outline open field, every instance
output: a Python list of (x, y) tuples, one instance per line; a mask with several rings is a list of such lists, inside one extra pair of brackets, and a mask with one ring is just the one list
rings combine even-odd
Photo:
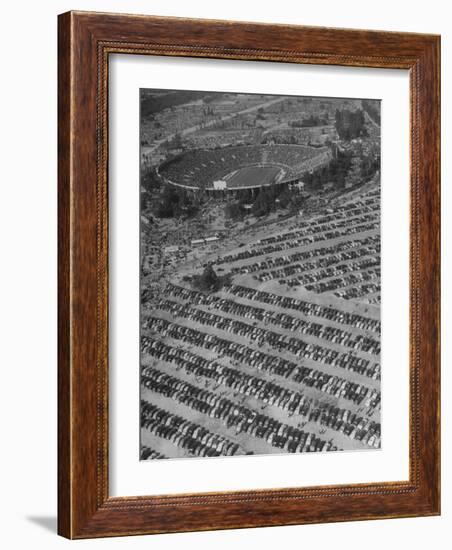
[(272, 183), (275, 179), (277, 175), (281, 172), (281, 168), (272, 166), (252, 166), (250, 167), (242, 168), (234, 173), (229, 177), (225, 178), (228, 190), (229, 189), (244, 187), (256, 187), (257, 185), (264, 186)]

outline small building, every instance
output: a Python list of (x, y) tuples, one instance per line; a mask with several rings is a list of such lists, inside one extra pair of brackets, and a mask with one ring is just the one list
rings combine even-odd
[(222, 180), (216, 180), (218, 181), (214, 181), (213, 184), (214, 190), (226, 190), (227, 186), (226, 181)]
[(164, 248), (164, 252), (168, 254), (175, 253), (179, 251), (179, 246), (175, 245), (170, 245), (172, 246), (167, 246)]
[(211, 236), (204, 239), (205, 243), (207, 244), (218, 241), (219, 239), (219, 237), (217, 236)]
[(195, 239), (191, 241), (191, 245), (194, 246), (198, 246), (206, 244), (204, 239)]

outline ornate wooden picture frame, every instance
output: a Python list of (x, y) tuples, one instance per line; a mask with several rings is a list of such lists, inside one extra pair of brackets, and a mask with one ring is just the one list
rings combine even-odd
[[(440, 514), (440, 185), (440, 37), (432, 35), (247, 23), (81, 12), (70, 12), (59, 16), (58, 195), (59, 222), (58, 265), (59, 314), (58, 319), (58, 440), (59, 458), (58, 481), (58, 533), (69, 538), (79, 538), (299, 524), (434, 515)], [(143, 497), (109, 497), (108, 392), (109, 365), (108, 356), (108, 90), (109, 56), (113, 54), (175, 56), (359, 67), (406, 69), (410, 76), (410, 436), (409, 481), (210, 493), (154, 495)]]

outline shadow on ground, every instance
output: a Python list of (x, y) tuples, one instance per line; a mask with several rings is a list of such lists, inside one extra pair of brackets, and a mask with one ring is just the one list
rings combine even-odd
[(28, 516), (26, 519), (30, 522), (35, 524), (41, 527), (46, 530), (51, 532), (56, 533), (57, 529), (57, 518), (54, 516)]

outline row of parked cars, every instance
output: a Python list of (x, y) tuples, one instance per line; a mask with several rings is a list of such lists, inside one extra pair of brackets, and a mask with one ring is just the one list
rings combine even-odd
[[(327, 403), (321, 404), (301, 391), (295, 391), (269, 380), (249, 374), (238, 368), (229, 366), (206, 358), (185, 349), (154, 340), (149, 343), (146, 349), (146, 357), (154, 358), (160, 365), (163, 361), (174, 367), (176, 372), (182, 370), (184, 374), (193, 377), (198, 384), (205, 380), (205, 386), (216, 390), (226, 388), (243, 398), (251, 397), (264, 404), (263, 408), (267, 406), (279, 408), (289, 416), (309, 422), (315, 422), (336, 431), (344, 433), (348, 436), (365, 442), (374, 434), (380, 434), (380, 424), (372, 421), (345, 408), (341, 408)], [(150, 370), (144, 366), (141, 373), (146, 378)], [(152, 390), (152, 383), (148, 385)]]
[(380, 355), (380, 339), (373, 336), (354, 335), (345, 329), (323, 324), (310, 320), (311, 316), (303, 319), (282, 311), (273, 309), (258, 307), (235, 300), (221, 297), (211, 294), (205, 293), (168, 283), (164, 291), (164, 296), (181, 300), (193, 306), (202, 306), (214, 311), (236, 316), (274, 326), (281, 329), (315, 337), (335, 344), (351, 348), (357, 351), (362, 351), (374, 355)]
[(236, 434), (244, 433), (259, 439), (263, 439), (271, 445), (292, 453), (299, 452), (315, 452), (333, 450), (338, 450), (331, 443), (313, 433), (279, 421), (244, 405), (236, 403), (216, 393), (206, 390), (150, 367), (146, 367), (142, 374), (142, 384), (148, 389), (189, 407), (197, 411), (219, 420), (229, 429), (234, 429)]
[[(318, 391), (349, 400), (359, 405), (369, 393), (371, 389), (363, 383), (353, 382), (320, 370), (310, 368), (294, 361), (290, 361), (280, 356), (272, 355), (237, 342), (233, 342), (212, 334), (208, 334), (202, 331), (190, 327), (179, 325), (163, 319), (152, 317), (146, 323), (147, 330), (158, 334), (162, 337), (167, 337), (214, 352), (219, 356), (226, 356), (252, 368), (256, 368), (287, 377), (292, 375), (294, 381), (307, 386), (316, 388)], [(338, 358), (346, 363), (352, 361), (363, 362), (363, 359), (349, 355)], [(324, 350), (325, 359), (331, 357), (335, 359), (340, 355), (332, 350)], [(314, 355), (311, 351), (304, 350), (306, 357)], [(142, 352), (145, 352), (146, 347), (145, 340), (142, 344)], [(332, 358), (330, 364), (334, 363)]]

